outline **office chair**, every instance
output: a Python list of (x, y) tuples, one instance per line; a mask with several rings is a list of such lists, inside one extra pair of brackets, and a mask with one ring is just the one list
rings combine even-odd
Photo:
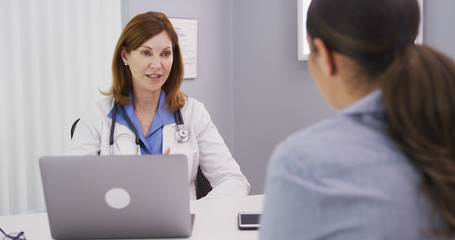
[[(196, 198), (199, 199), (206, 196), (212, 189), (212, 188), (209, 181), (204, 175), (201, 170), (200, 166), (199, 165), (195, 183)], [(78, 122), (79, 122), (80, 118), (79, 118), (72, 124), (70, 136), (72, 138)]]

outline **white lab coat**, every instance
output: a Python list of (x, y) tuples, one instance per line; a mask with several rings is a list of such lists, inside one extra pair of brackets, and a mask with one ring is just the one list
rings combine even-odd
[[(176, 128), (175, 123), (165, 125), (163, 128), (163, 152), (170, 147), (172, 154), (184, 154), (187, 156), (189, 169), (190, 199), (196, 199), (195, 188), (194, 182), (196, 178), (198, 166), (200, 165), (202, 171), (213, 187), (212, 191), (205, 197), (209, 198), (235, 196), (243, 196), (249, 193), (250, 185), (245, 177), (242, 173), (238, 164), (232, 156), (202, 103), (192, 98), (188, 97), (184, 106), (181, 110), (185, 126), (189, 133), (189, 140), (184, 143), (178, 143), (175, 138)], [(112, 97), (106, 97), (89, 105), (85, 110), (78, 123), (72, 139), (66, 152), (66, 155), (96, 155), (99, 153), (102, 155), (109, 155), (109, 140), (111, 124), (111, 119), (107, 116), (113, 107), (114, 102)], [(114, 154), (132, 155), (137, 154), (137, 147), (134, 133), (126, 126), (116, 123), (114, 134)]]

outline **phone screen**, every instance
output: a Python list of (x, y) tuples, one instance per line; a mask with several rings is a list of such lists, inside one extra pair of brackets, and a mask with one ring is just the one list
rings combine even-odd
[(259, 225), (260, 213), (240, 213), (238, 214), (239, 218), (239, 229), (244, 230), (255, 230), (259, 228)]
[(259, 214), (242, 214), (241, 217), (241, 222), (244, 224), (258, 224), (259, 222)]

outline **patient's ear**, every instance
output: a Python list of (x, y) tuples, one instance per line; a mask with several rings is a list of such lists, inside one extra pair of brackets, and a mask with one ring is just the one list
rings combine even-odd
[(336, 65), (334, 57), (333, 51), (327, 48), (326, 44), (319, 38), (315, 38), (314, 40), (313, 38), (313, 45), (314, 47), (317, 51), (319, 56), (318, 60), (321, 68), (323, 69), (323, 73), (327, 76), (333, 76), (336, 72)]

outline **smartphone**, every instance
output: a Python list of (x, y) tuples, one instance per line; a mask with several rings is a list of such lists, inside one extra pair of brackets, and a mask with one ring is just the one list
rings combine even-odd
[(238, 214), (238, 226), (240, 230), (255, 230), (259, 229), (260, 224), (259, 221), (261, 213), (245, 212), (241, 212), (239, 213)]

